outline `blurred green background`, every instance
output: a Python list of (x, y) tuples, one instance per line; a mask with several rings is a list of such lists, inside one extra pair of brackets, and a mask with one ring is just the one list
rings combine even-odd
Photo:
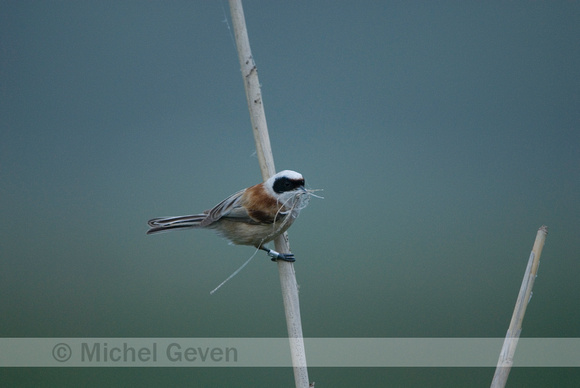
[[(537, 229), (544, 223), (550, 227), (532, 300), (524, 321), (523, 337), (580, 337), (580, 254), (580, 2), (511, 2), (247, 1), (244, 6), (253, 54), (257, 62), (277, 170), (292, 169), (302, 172), (310, 188), (323, 189), (324, 200), (313, 199), (289, 232), (300, 291), (304, 335), (308, 337), (504, 337)], [(214, 295), (208, 293), (254, 253), (252, 248), (230, 246), (207, 230), (145, 236), (149, 217), (194, 213), (209, 208), (236, 190), (261, 181), (244, 92), (226, 1), (0, 1), (0, 309), (0, 337), (283, 337), (287, 334), (276, 266), (263, 253)], [(0, 375), (1, 386), (294, 386), (290, 368), (57, 369), (4, 369)], [(320, 386), (453, 386), (488, 387), (494, 369), (439, 368), (331, 369), (312, 368), (309, 377)], [(577, 387), (579, 369), (525, 368), (513, 370), (507, 386)]]

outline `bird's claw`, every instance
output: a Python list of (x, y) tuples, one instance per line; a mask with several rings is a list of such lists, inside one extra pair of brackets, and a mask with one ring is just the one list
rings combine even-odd
[(270, 249), (266, 251), (269, 257), (270, 256), (272, 261), (276, 262), (277, 260), (281, 260), (289, 262), (295, 262), (296, 258), (295, 260), (293, 253), (280, 253), (274, 250)]

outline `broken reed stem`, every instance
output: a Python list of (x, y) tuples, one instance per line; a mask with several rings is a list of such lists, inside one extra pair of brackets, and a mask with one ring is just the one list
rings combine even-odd
[(531, 297), (533, 285), (536, 278), (541, 254), (545, 241), (548, 230), (547, 226), (542, 226), (538, 230), (522, 283), (508, 330), (501, 350), (496, 369), (490, 388), (504, 388), (513, 364), (513, 359), (522, 328), (522, 324), (526, 309)]
[[(257, 72), (257, 68), (252, 56), (246, 26), (241, 0), (229, 0), (232, 21), (241, 69), (256, 146), (257, 154), (263, 179), (264, 181), (276, 173), (270, 142)], [(293, 263), (280, 260), (277, 261), (285, 310), (296, 388), (308, 388), (309, 384), (299, 305), (298, 290)], [(282, 253), (290, 253), (287, 234), (285, 233), (275, 239), (275, 249)]]

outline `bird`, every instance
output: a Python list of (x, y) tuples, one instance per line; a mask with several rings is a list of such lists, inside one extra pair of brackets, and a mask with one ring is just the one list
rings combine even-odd
[(305, 188), (305, 180), (301, 173), (290, 170), (285, 170), (275, 174), (264, 182), (241, 190), (229, 196), (212, 208), (199, 214), (171, 217), (154, 218), (148, 221), (149, 229), (146, 234), (152, 234), (177, 229), (212, 229), (235, 245), (248, 245), (267, 252), (273, 261), (281, 260), (289, 262), (295, 262), (294, 254), (290, 253), (280, 253), (263, 246), (283, 233), (291, 226), (302, 210), (308, 205), (310, 197), (310, 191)]

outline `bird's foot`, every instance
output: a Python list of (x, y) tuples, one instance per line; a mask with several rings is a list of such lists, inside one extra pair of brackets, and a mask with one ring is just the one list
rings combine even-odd
[(296, 259), (292, 253), (280, 253), (276, 251), (271, 249), (267, 249), (266, 251), (268, 255), (269, 256), (270, 256), (272, 261), (276, 262), (277, 260), (281, 260), (289, 262), (295, 262)]

